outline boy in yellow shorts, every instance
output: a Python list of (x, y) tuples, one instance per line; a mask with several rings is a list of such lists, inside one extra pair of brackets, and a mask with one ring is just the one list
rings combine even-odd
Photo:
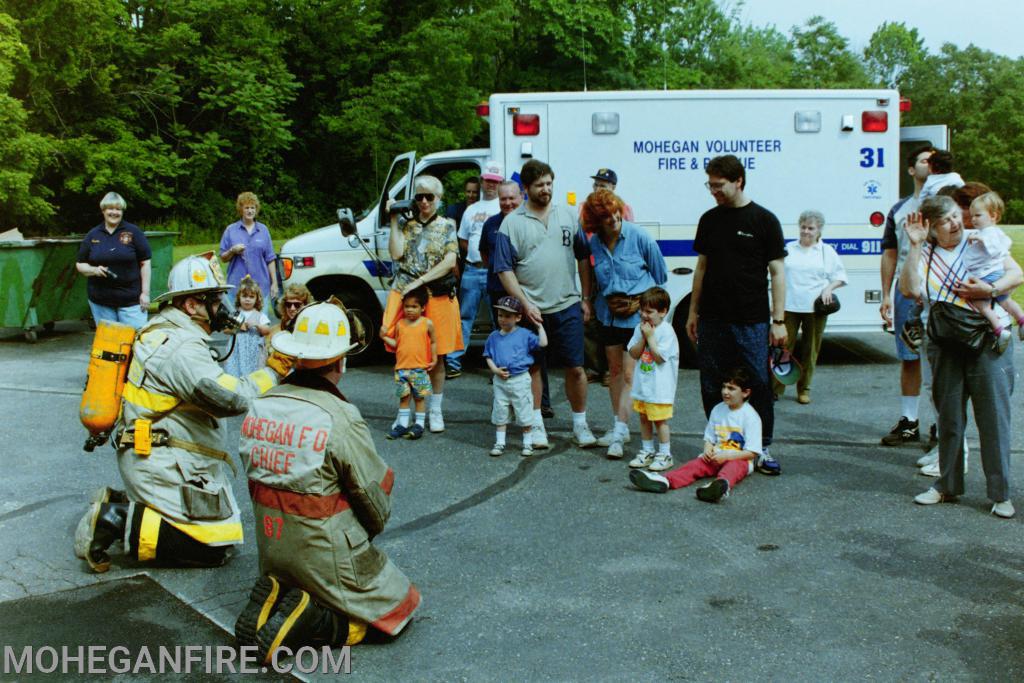
[[(680, 351), (677, 337), (670, 323), (664, 322), (670, 308), (670, 296), (661, 287), (653, 287), (641, 294), (640, 303), (641, 322), (635, 330), (628, 346), (629, 353), (637, 362), (634, 372), (631, 395), (634, 409), (639, 415), (641, 428), (641, 449), (629, 464), (630, 468), (646, 468), (652, 471), (662, 471), (671, 468), (673, 464), (670, 448), (670, 429), (668, 421), (672, 416), (678, 374)], [(654, 430), (658, 438), (657, 452), (654, 445)]]

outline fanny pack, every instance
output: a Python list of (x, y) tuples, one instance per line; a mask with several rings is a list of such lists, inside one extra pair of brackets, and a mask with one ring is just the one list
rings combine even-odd
[(621, 318), (627, 318), (635, 314), (640, 309), (640, 295), (612, 294), (605, 296), (605, 300), (613, 316)]

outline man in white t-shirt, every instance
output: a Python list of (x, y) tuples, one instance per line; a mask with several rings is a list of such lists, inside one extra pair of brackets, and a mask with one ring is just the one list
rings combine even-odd
[[(481, 175), (481, 199), (465, 208), (457, 234), (461, 250), (465, 257), (459, 293), (460, 314), (464, 344), (468, 348), (473, 323), (477, 315), (481, 301), (487, 301), (487, 265), (483, 262), (479, 247), (483, 226), (487, 219), (500, 212), (498, 186), (504, 179), (502, 165), (496, 161), (488, 160)], [(446, 355), (446, 377), (451, 380), (461, 375), (462, 359), (466, 350), (458, 350)]]

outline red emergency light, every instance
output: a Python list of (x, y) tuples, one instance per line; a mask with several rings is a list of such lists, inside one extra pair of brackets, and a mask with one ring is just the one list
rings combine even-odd
[(883, 225), (885, 221), (885, 216), (882, 212), (876, 211), (871, 214), (869, 218), (870, 223), (874, 227), (879, 227)]
[(540, 132), (540, 116), (537, 114), (513, 114), (513, 134), (517, 136), (537, 136)]
[(486, 101), (475, 106), (475, 111), (478, 116), (483, 117), (489, 117), (489, 105)]
[(911, 111), (912, 104), (910, 99), (901, 96), (899, 103), (899, 112), (907, 112)]
[(862, 130), (865, 132), (886, 132), (888, 129), (888, 113), (885, 111), (864, 111), (862, 114)]

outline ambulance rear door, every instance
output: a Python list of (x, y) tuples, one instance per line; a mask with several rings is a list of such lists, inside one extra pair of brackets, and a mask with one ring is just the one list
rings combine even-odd
[[(925, 144), (929, 144), (937, 149), (950, 150), (949, 128), (945, 125), (928, 125), (926, 126), (909, 126), (900, 128), (900, 152), (899, 157), (905, 169), (907, 155), (914, 149)], [(900, 197), (914, 193), (913, 180), (907, 172), (900, 175)]]

